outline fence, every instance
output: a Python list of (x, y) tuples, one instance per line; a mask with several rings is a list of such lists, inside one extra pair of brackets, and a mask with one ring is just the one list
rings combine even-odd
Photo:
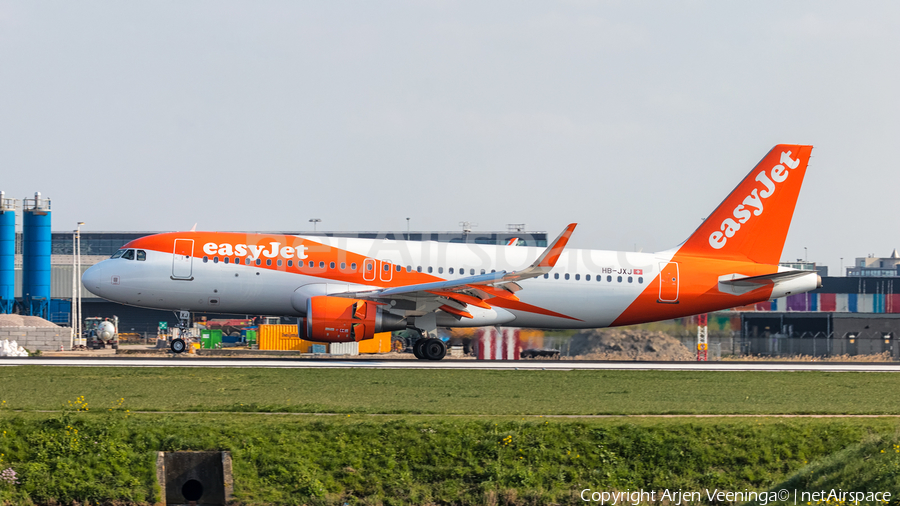
[[(722, 355), (741, 356), (761, 356), (780, 357), (801, 356), (821, 357), (879, 355), (886, 353), (895, 360), (900, 358), (900, 346), (892, 333), (872, 332), (847, 333), (843, 335), (822, 332), (782, 333), (766, 333), (762, 335), (748, 335), (742, 336), (736, 333), (733, 337), (709, 338), (709, 360), (719, 359)], [(680, 341), (691, 350), (696, 350), (696, 338), (680, 337)]]

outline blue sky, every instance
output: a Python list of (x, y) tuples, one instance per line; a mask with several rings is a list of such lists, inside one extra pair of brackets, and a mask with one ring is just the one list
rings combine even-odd
[(306, 230), (311, 218), (321, 218), (320, 230), (404, 230), (409, 216), (413, 230), (456, 230), (461, 220), (479, 223), (477, 230), (505, 229), (508, 222), (555, 234), (571, 221), (579, 222), (572, 245), (591, 248), (661, 250), (682, 242), (775, 143), (813, 143), (813, 157), (783, 257), (790, 260), (804, 256), (833, 268), (870, 253), (885, 257), (900, 244), (895, 233), (895, 190), (900, 182), (894, 154), (900, 133), (900, 4), (823, 2), (396, 2), (0, 2), (0, 190), (20, 199), (39, 191), (53, 200), (54, 230), (68, 230), (84, 220), (86, 230), (200, 230)]

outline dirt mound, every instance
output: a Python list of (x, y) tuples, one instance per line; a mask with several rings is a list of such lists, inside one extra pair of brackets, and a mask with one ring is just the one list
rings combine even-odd
[(696, 356), (678, 340), (664, 332), (633, 329), (594, 329), (581, 332), (571, 337), (568, 352), (570, 358), (585, 360), (625, 360), (648, 361), (674, 361), (695, 360)]
[(0, 314), (0, 327), (57, 327), (59, 326), (42, 318), (34, 316), (26, 316), (14, 314)]

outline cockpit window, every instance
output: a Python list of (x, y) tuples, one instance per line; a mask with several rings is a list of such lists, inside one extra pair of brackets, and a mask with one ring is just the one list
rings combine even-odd
[(135, 251), (132, 249), (128, 249), (122, 256), (123, 259), (132, 260), (134, 260), (134, 255)]
[(115, 259), (121, 257), (124, 253), (127, 250), (121, 249), (117, 251), (111, 256), (111, 259)]
[(137, 250), (136, 255), (136, 259), (139, 261), (145, 261), (146, 259), (146, 251), (142, 250)]

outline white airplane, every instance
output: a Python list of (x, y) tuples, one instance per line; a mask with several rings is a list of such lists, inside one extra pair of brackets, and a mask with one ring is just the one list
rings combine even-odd
[[(565, 248), (576, 224), (569, 225), (546, 249), (512, 246), (188, 231), (153, 235), (131, 241), (109, 258), (87, 269), (82, 279), (86, 289), (101, 297), (132, 306), (190, 312), (257, 314), (299, 317), (298, 335), (319, 342), (348, 342), (370, 339), (377, 332), (414, 328), (429, 336), (416, 342), (415, 356), (436, 361), (446, 356), (446, 345), (436, 337), (436, 327), (514, 326), (532, 328), (597, 328), (650, 322), (736, 307), (812, 290), (822, 285), (817, 273), (777, 266), (813, 146), (779, 145), (773, 148), (682, 245), (655, 254)], [(172, 351), (184, 351), (184, 341), (174, 340)]]

